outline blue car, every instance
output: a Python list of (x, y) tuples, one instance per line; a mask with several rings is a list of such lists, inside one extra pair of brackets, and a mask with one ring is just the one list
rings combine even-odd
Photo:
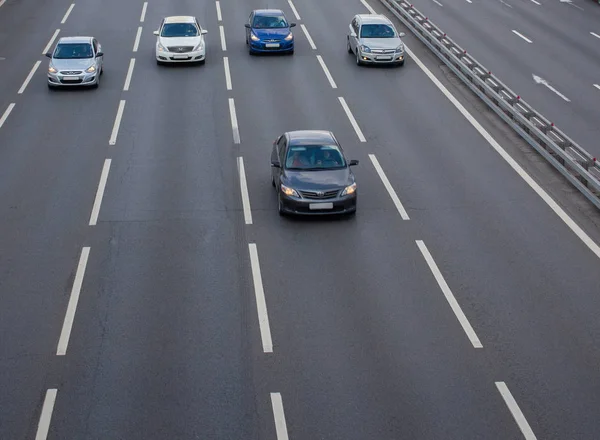
[(284, 15), (283, 11), (276, 9), (261, 9), (252, 11), (249, 17), (248, 23), (245, 24), (246, 30), (246, 44), (248, 45), (250, 54), (274, 52), (294, 54), (294, 37), (291, 31), (292, 27), (296, 26), (296, 23), (289, 23)]

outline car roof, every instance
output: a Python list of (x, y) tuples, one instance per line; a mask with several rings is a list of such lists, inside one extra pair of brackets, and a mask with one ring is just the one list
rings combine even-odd
[(255, 15), (264, 16), (284, 15), (283, 11), (279, 9), (258, 9), (254, 11)]
[(332, 132), (324, 130), (298, 130), (296, 131), (292, 131), (287, 133), (291, 146), (296, 145), (324, 144), (329, 143), (333, 143), (337, 145), (335, 138), (332, 133)]
[(93, 38), (94, 37), (84, 36), (73, 36), (69, 37), (61, 37), (58, 42), (57, 44), (64, 43), (90, 43), (90, 45)]
[(362, 24), (390, 24), (391, 22), (387, 17), (381, 14), (360, 14), (357, 16), (361, 18)]
[(194, 23), (195, 21), (195, 17), (193, 16), (170, 16), (164, 18), (164, 23)]

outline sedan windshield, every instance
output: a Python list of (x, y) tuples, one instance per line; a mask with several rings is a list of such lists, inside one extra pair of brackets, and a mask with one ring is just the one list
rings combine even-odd
[(284, 16), (255, 16), (252, 27), (258, 29), (283, 28), (287, 28), (288, 24)]
[(162, 30), (161, 37), (196, 37), (199, 33), (197, 27), (192, 23), (169, 23), (164, 25)]
[(394, 38), (396, 35), (393, 28), (391, 26), (383, 24), (366, 24), (361, 27), (361, 38)]
[(288, 151), (285, 165), (287, 169), (298, 170), (310, 170), (337, 169), (346, 167), (346, 163), (342, 153), (336, 145), (303, 145), (301, 146), (291, 146)]
[(53, 58), (58, 59), (82, 59), (93, 58), (93, 54), (92, 45), (88, 43), (62, 43), (57, 45), (54, 53)]

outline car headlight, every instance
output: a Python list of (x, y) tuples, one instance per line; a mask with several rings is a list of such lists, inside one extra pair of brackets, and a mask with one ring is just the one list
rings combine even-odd
[(251, 33), (250, 37), (252, 41), (260, 41), (260, 37), (259, 39), (255, 34)]
[(296, 190), (293, 189), (282, 184), (281, 185), (281, 190), (285, 195), (290, 196), (299, 197), (299, 195)]
[(96, 71), (96, 70), (95, 66), (90, 66), (90, 67), (86, 69), (87, 74), (88, 73), (92, 73)]
[(370, 53), (371, 51), (372, 50), (368, 47), (364, 45), (362, 45), (361, 47), (360, 45), (361, 52)]
[(288, 34), (285, 38), (286, 41), (289, 41), (293, 39), (293, 35), (290, 31), (289, 36)]
[(161, 52), (167, 52), (166, 48), (159, 42), (157, 44), (158, 51)]
[(51, 73), (57, 73), (57, 69), (53, 66), (51, 64), (48, 69), (48, 72)]
[(192, 50), (195, 51), (202, 50), (203, 44), (203, 42), (201, 42)]
[(402, 44), (396, 48), (395, 51), (398, 52), (403, 52), (404, 50), (404, 45)]
[(341, 195), (344, 196), (354, 194), (356, 191), (357, 185), (358, 184), (354, 183), (353, 184), (346, 187), (343, 191)]

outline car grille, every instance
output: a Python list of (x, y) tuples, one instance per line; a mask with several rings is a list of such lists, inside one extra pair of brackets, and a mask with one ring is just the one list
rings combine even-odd
[(83, 82), (84, 81), (80, 78), (73, 80), (66, 80), (61, 78), (60, 81), (61, 83), (66, 84), (79, 84)]
[(387, 49), (383, 50), (372, 50), (372, 53), (379, 54), (391, 54), (395, 53), (395, 50), (393, 49)]
[(277, 43), (281, 41), (280, 39), (266, 39), (262, 41), (265, 43)]
[(169, 52), (178, 53), (184, 53), (193, 51), (194, 47), (195, 46), (178, 46), (176, 47), (167, 47), (167, 48)]
[(82, 71), (60, 71), (61, 74), (66, 75), (78, 75), (82, 73)]
[(303, 198), (308, 199), (321, 200), (325, 199), (329, 199), (337, 197), (339, 190), (333, 190), (329, 191), (300, 191), (300, 194)]

